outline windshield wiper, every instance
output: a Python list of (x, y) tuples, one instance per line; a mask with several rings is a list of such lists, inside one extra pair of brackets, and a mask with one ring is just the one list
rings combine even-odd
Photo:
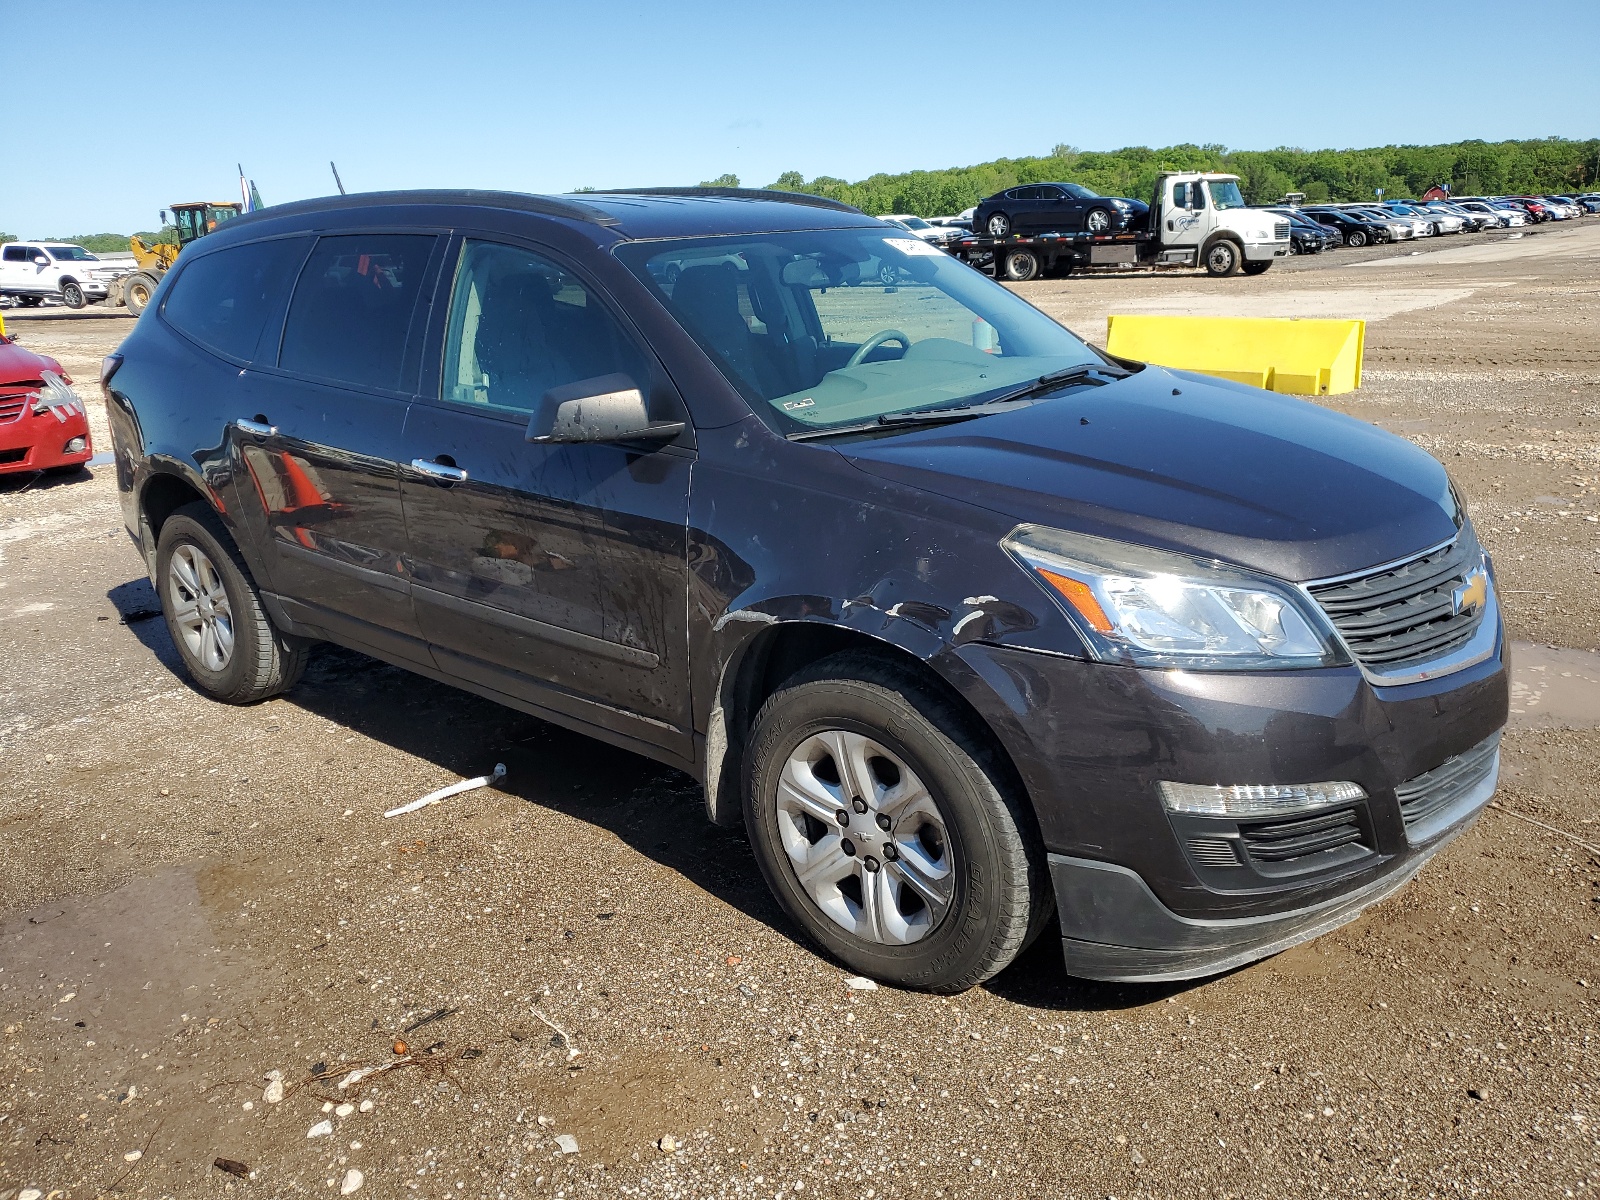
[(1032, 381), (992, 399), (985, 404), (1002, 404), (1037, 395), (1095, 375), (1104, 375), (1112, 379), (1119, 379), (1129, 376), (1131, 372), (1117, 365), (1091, 362), (1086, 362), (1043, 375)]

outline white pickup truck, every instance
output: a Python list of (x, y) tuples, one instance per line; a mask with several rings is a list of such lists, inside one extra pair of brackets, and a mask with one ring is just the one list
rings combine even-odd
[(102, 262), (93, 254), (77, 245), (55, 242), (9, 242), (0, 247), (0, 297), (13, 298), (25, 306), (39, 305), (46, 297), (56, 297), (69, 308), (80, 309), (88, 304), (105, 300), (111, 281), (132, 270), (131, 265), (115, 265)]
[(1290, 221), (1269, 212), (1247, 206), (1239, 190), (1237, 175), (1199, 172), (1169, 172), (1158, 177), (1150, 210), (1117, 233), (1054, 232), (1000, 238), (972, 235), (955, 239), (946, 246), (949, 252), (976, 266), (992, 265), (997, 278), (1019, 282), (1050, 272), (1062, 275), (1076, 268), (1202, 267), (1212, 276), (1257, 275), (1290, 253)]

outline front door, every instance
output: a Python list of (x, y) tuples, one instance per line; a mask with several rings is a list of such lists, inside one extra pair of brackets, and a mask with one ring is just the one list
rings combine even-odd
[(682, 418), (681, 406), (659, 366), (586, 281), (545, 253), (500, 242), (465, 239), (460, 246), (448, 310), (439, 398), (414, 405), (407, 426), (402, 485), (416, 616), (440, 669), (478, 685), (525, 700), (552, 715), (689, 755), (686, 534), (692, 449), (675, 445), (651, 449), (601, 444), (532, 444), (526, 440), (528, 420), (549, 389), (614, 373), (626, 374), (652, 397), (652, 416)]
[(1206, 216), (1208, 209), (1204, 188), (1200, 181), (1185, 181), (1170, 184), (1171, 199), (1163, 216), (1162, 242), (1168, 246), (1199, 246), (1209, 228)]
[(337, 639), (425, 665), (430, 662), (413, 612), (404, 561), (406, 542), (397, 463), (420, 359), (421, 330), (426, 326), (435, 251), (442, 239), (430, 234), (380, 232), (321, 237), (299, 273), (276, 354), (267, 353), (240, 377), (239, 417), (234, 430), (241, 465), (236, 490), (243, 518), (262, 551), (274, 591), (294, 619), (325, 629)]

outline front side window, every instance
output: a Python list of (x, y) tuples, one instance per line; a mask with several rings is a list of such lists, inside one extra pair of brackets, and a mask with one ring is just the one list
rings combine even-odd
[(284, 370), (320, 379), (391, 391), (401, 389), (407, 341), (436, 237), (377, 233), (321, 237), (301, 272), (287, 316), (278, 364)]
[(1067, 193), (1076, 199), (1091, 199), (1100, 198), (1098, 193), (1084, 186), (1070, 183), (1063, 186)]
[(1175, 208), (1189, 208), (1189, 184), (1185, 182), (1173, 184), (1173, 202)]
[[(245, 362), (253, 359), (266, 319), (278, 308), (306, 251), (306, 238), (287, 238), (235, 246), (187, 261), (169, 290), (161, 311), (164, 320), (200, 344)], [(271, 362), (270, 350), (264, 356)]]
[(624, 373), (643, 389), (649, 386), (649, 366), (642, 351), (579, 278), (540, 255), (513, 246), (468, 240), (463, 246), (453, 288), (443, 374), (443, 397), (446, 401), (504, 413), (529, 414), (551, 388), (615, 373)]
[(1026, 302), (926, 242), (886, 229), (854, 228), (622, 244), (616, 255), (651, 290), (766, 422), (779, 432), (790, 433), (861, 423), (892, 412), (969, 403), (1002, 393), (1064, 367), (1102, 361), (1085, 344)]

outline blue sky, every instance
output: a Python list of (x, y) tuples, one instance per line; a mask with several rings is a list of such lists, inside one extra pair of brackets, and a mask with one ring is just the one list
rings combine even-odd
[(929, 0), (921, 4), (695, 0), (668, 5), (491, 0), (270, 0), (190, 6), (106, 0), (50, 0), (6, 6), (6, 43), (33, 61), (6, 103), (0, 229), (27, 237), (153, 228), (158, 210), (173, 200), (233, 198), (240, 161), (269, 204), (332, 192), (331, 158), (351, 191), (447, 185), (561, 192), (580, 186), (690, 184), (731, 171), (756, 187), (788, 170), (848, 177), (1046, 152), (1061, 141), (1087, 150), (1193, 141), (1240, 148), (1348, 146), (1594, 134), (1593, 64), (1600, 46), (1600, 6), (1589, 0), (1535, 10), (1498, 0), (1342, 6), (1156, 0), (1140, 5)]

